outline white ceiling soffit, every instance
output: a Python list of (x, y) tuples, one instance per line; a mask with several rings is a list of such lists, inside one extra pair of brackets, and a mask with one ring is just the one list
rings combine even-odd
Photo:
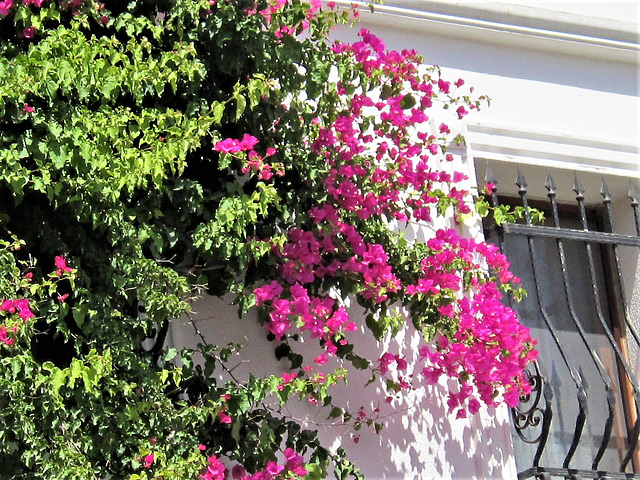
[(573, 170), (640, 179), (640, 147), (632, 143), (609, 142), (599, 139), (559, 134), (555, 132), (518, 129), (508, 126), (468, 123), (465, 135), (470, 154), (475, 158), (483, 158), (496, 161), (563, 169)]
[(638, 24), (557, 11), (542, 8), (502, 3), (478, 2), (459, 2), (424, 0), (390, 0), (381, 5), (364, 2), (354, 2), (339, 0), (335, 2), (342, 6), (358, 5), (361, 16), (366, 22), (392, 26), (395, 28), (427, 32), (433, 34), (507, 45), (624, 62), (640, 64), (640, 33)]

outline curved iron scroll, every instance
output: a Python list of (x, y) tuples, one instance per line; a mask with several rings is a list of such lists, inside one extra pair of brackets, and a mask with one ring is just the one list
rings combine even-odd
[(535, 436), (528, 435), (529, 428), (540, 426), (543, 420), (544, 412), (540, 406), (540, 402), (542, 398), (545, 381), (539, 369), (537, 362), (533, 362), (533, 367), (535, 371), (525, 370), (525, 376), (531, 387), (531, 393), (520, 396), (520, 404), (511, 409), (514, 428), (520, 439), (529, 444), (536, 444), (540, 441), (544, 432), (542, 428)]

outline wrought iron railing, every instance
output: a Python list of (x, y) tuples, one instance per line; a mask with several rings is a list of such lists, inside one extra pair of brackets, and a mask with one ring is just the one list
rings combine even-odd
[[(635, 224), (635, 236), (615, 233), (611, 193), (603, 178), (601, 191), (602, 201), (595, 209), (585, 204), (585, 191), (576, 175), (574, 187), (575, 203), (570, 215), (561, 212), (557, 200), (557, 188), (551, 175), (547, 175), (546, 185), (548, 201), (535, 204), (536, 208), (544, 208), (547, 218), (545, 225), (534, 224), (527, 209), (531, 204), (524, 175), (518, 170), (516, 200), (526, 209), (522, 223), (509, 223), (488, 229), (485, 234), (497, 242), (510, 260), (515, 274), (521, 276), (530, 296), (523, 304), (513, 303), (524, 324), (540, 337), (539, 358), (528, 374), (533, 393), (521, 398), (520, 404), (511, 411), (519, 479), (536, 478), (599, 479), (640, 478), (640, 386), (629, 361), (628, 342), (635, 346), (636, 354), (640, 345), (638, 329), (630, 317), (621, 268), (620, 248), (633, 249), (636, 255), (640, 245), (640, 197), (632, 183), (629, 191), (630, 205), (629, 216)], [(495, 207), (506, 198), (498, 195), (497, 180), (488, 167), (485, 181), (493, 186), (490, 199)], [(594, 227), (594, 221), (600, 221), (599, 229)]]

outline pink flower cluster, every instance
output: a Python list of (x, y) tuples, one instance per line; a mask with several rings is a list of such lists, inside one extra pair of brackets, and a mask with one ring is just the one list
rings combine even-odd
[(237, 139), (229, 138), (219, 141), (214, 145), (213, 150), (224, 154), (234, 154), (248, 151), (248, 160), (241, 170), (243, 174), (253, 171), (257, 172), (260, 179), (264, 180), (268, 180), (272, 178), (274, 173), (279, 176), (284, 175), (284, 169), (281, 163), (268, 164), (264, 162), (265, 158), (272, 156), (276, 154), (276, 149), (271, 147), (267, 148), (265, 156), (261, 157), (253, 148), (258, 144), (258, 139), (248, 134), (244, 134), (242, 139)]
[(278, 176), (284, 176), (284, 169), (282, 164), (278, 162), (269, 164), (265, 163), (263, 159), (276, 154), (276, 148), (268, 148), (264, 157), (259, 156), (254, 150), (251, 150), (248, 155), (248, 159), (246, 164), (241, 170), (243, 174), (253, 171), (257, 173), (259, 178), (263, 180), (268, 180), (273, 177), (274, 173)]
[(399, 355), (387, 352), (382, 355), (378, 361), (379, 363), (379, 369), (382, 375), (385, 375), (389, 370), (389, 366), (393, 365), (400, 371), (406, 371), (408, 365), (405, 359)]
[[(296, 476), (296, 478), (301, 478), (307, 475), (307, 471), (304, 467), (304, 458), (298, 454), (292, 448), (288, 448), (283, 451), (285, 461), (282, 465), (274, 461), (269, 461), (264, 469), (250, 475), (246, 471), (244, 467), (240, 465), (236, 465), (232, 468), (231, 473), (233, 480), (274, 480), (284, 473), (291, 480)], [(221, 461), (214, 454), (207, 459), (209, 464), (206, 471), (198, 477), (203, 480), (224, 480), (226, 477), (227, 469)]]
[(360, 296), (378, 303), (386, 302), (389, 293), (399, 292), (401, 288), (400, 281), (394, 274), (387, 254), (382, 245), (366, 243), (354, 226), (339, 220), (337, 210), (326, 203), (313, 209), (310, 214), (316, 225), (314, 231), (294, 228), (289, 231), (287, 243), (280, 249), (275, 249), (280, 261), (276, 269), (281, 279), (255, 289), (256, 303), (261, 306), (268, 302), (270, 308), (269, 321), (266, 327), (278, 339), (282, 339), (295, 322), (302, 332), (309, 331), (311, 337), (320, 339), (328, 353), (335, 354), (337, 350), (336, 341), (345, 345), (344, 333), (356, 330), (355, 322), (351, 321), (346, 310), (328, 295), (310, 295), (309, 286), (318, 280), (346, 275), (352, 277), (360, 286)]
[(296, 475), (298, 479), (306, 476), (308, 472), (303, 466), (304, 458), (298, 454), (291, 448), (284, 449), (285, 464), (279, 464), (273, 461), (269, 461), (264, 469), (251, 475), (247, 474), (245, 468), (237, 464), (232, 470), (232, 476), (233, 480), (273, 480), (285, 472), (287, 478), (292, 479), (292, 475)]
[[(425, 111), (432, 107), (432, 99), (436, 94), (434, 84), (442, 91), (449, 91), (450, 83), (420, 75), (418, 71), (420, 60), (415, 51), (385, 51), (384, 42), (364, 29), (359, 33), (363, 40), (352, 44), (335, 43), (333, 47), (335, 53), (352, 56), (374, 86), (393, 92), (376, 99), (364, 93), (349, 93), (355, 86), (341, 85), (338, 92), (348, 106), (331, 125), (321, 127), (311, 147), (315, 152), (325, 156), (329, 169), (325, 183), (327, 190), (337, 205), (364, 220), (377, 214), (405, 221), (412, 217), (418, 220), (432, 221), (432, 209), (442, 200), (454, 206), (454, 214), (469, 214), (470, 209), (465, 200), (469, 192), (455, 185), (467, 178), (459, 172), (452, 175), (431, 166), (434, 160), (444, 153), (438, 141), (446, 139), (451, 129), (445, 124), (440, 125), (440, 137), (426, 133), (429, 119)], [(408, 131), (424, 125), (413, 140)], [(379, 127), (372, 132), (363, 125), (377, 122)], [(458, 116), (467, 115), (464, 106), (459, 106)], [(465, 82), (458, 80), (455, 85), (461, 85)], [(453, 160), (448, 153), (444, 159)]]
[(224, 480), (225, 478), (226, 468), (214, 454), (207, 459), (208, 463), (207, 469), (204, 473), (199, 476), (200, 479), (205, 480)]
[[(0, 311), (11, 316), (15, 315), (25, 323), (36, 315), (32, 311), (30, 300), (26, 298), (18, 298), (14, 299), (0, 299)], [(10, 320), (10, 323), (0, 324), (0, 343), (11, 347), (15, 342), (15, 334), (18, 330), (18, 324)], [(56, 256), (54, 260), (56, 268), (55, 276), (60, 277), (64, 274), (73, 272), (72, 268), (68, 266), (65, 256)], [(24, 279), (28, 282), (32, 282), (33, 278), (33, 272), (28, 272), (24, 274)], [(57, 295), (57, 299), (63, 303), (69, 296), (69, 294)]]
[(57, 276), (61, 276), (65, 273), (69, 273), (74, 272), (72, 268), (68, 266), (66, 258), (63, 256), (56, 256), (54, 259), (55, 264), (56, 268), (56, 274)]
[(448, 401), (450, 411), (457, 411), (457, 417), (465, 417), (467, 412), (476, 413), (480, 406), (478, 398), (488, 405), (494, 406), (499, 393), (508, 406), (516, 405), (521, 394), (530, 393), (530, 387), (522, 373), (527, 364), (536, 358), (537, 353), (533, 348), (536, 342), (531, 338), (529, 329), (520, 324), (514, 311), (501, 302), (501, 294), (495, 278), (481, 272), (483, 268), (489, 267), (502, 283), (520, 281), (508, 271), (509, 263), (495, 246), (461, 238), (452, 230), (441, 230), (427, 243), (432, 251), (422, 262), (423, 274), (416, 284), (407, 286), (405, 292), (409, 295), (427, 295), (439, 298), (439, 314), (455, 322), (456, 331), (451, 340), (443, 336), (437, 341), (435, 350), (427, 346), (421, 347), (420, 356), (429, 363), (422, 371), (424, 378), (430, 383), (436, 382), (442, 374), (459, 380), (460, 391), (450, 393)]
[[(451, 128), (442, 122), (435, 133), (429, 133), (427, 110), (432, 107), (434, 97), (446, 95), (446, 103), (454, 108), (460, 120), (476, 106), (463, 96), (455, 97), (456, 91), (464, 85), (462, 78), (452, 82), (419, 73), (420, 57), (413, 51), (386, 51), (384, 43), (366, 30), (361, 30), (361, 41), (351, 44), (334, 43), (333, 52), (351, 59), (366, 76), (359, 84), (338, 84), (338, 95), (344, 105), (330, 125), (319, 125), (310, 148), (326, 162), (325, 184), (329, 199), (307, 212), (311, 226), (290, 228), (285, 245), (273, 248), (278, 259), (274, 274), (279, 278), (254, 290), (257, 305), (268, 308), (269, 318), (266, 327), (280, 341), (295, 326), (320, 341), (326, 351), (314, 360), (319, 366), (327, 362), (327, 354), (335, 355), (339, 344), (346, 345), (345, 332), (357, 329), (347, 312), (333, 297), (318, 291), (318, 286), (328, 279), (348, 279), (359, 286), (358, 296), (379, 304), (404, 293), (404, 301), (410, 305), (437, 305), (438, 327), (450, 337), (442, 336), (435, 349), (425, 346), (420, 351), (420, 357), (428, 362), (421, 372), (427, 381), (435, 382), (444, 374), (459, 381), (460, 388), (450, 392), (449, 407), (461, 417), (477, 412), (481, 401), (492, 406), (500, 398), (511, 406), (529, 389), (522, 372), (525, 366), (535, 358), (534, 341), (511, 309), (503, 305), (498, 283), (519, 282), (509, 271), (509, 264), (494, 246), (461, 238), (452, 230), (442, 230), (426, 244), (431, 251), (421, 263), (421, 275), (412, 284), (402, 285), (389, 262), (389, 257), (382, 245), (366, 242), (356, 225), (371, 218), (431, 221), (435, 213), (443, 214), (450, 205), (455, 216), (469, 213), (469, 192), (460, 186), (467, 178), (460, 172), (447, 173), (439, 162), (454, 159), (445, 149), (450, 140)], [(378, 360), (377, 372), (384, 377), (393, 370), (394, 388), (411, 388), (411, 376), (406, 376), (407, 362), (402, 356), (386, 353)], [(282, 388), (295, 377), (283, 377)]]
[(0, 306), (0, 311), (6, 312), (10, 314), (18, 313), (18, 316), (26, 322), (26, 321), (35, 316), (31, 310), (28, 299), (16, 299), (14, 300), (2, 300)]
[(213, 150), (222, 153), (228, 154), (232, 154), (253, 149), (253, 148), (258, 142), (257, 138), (247, 134), (244, 134), (243, 138), (239, 140), (238, 139), (228, 138), (224, 140), (218, 142), (214, 145)]
[[(328, 296), (310, 298), (308, 290), (298, 283), (288, 286), (289, 299), (279, 297), (284, 291), (284, 287), (274, 280), (271, 284), (255, 289), (258, 307), (267, 302), (271, 302), (270, 307), (269, 322), (266, 327), (277, 339), (282, 339), (286, 333), (292, 326), (292, 320), (299, 319), (301, 331), (309, 331), (312, 338), (317, 338), (324, 341), (325, 349), (332, 354), (338, 351), (333, 339), (341, 337), (344, 332), (355, 330), (356, 326), (350, 319), (344, 307), (336, 307), (336, 301)], [(341, 338), (340, 343), (346, 343)]]
[[(28, 299), (9, 299), (7, 300), (0, 300), (0, 312), (5, 312), (11, 315), (18, 314), (18, 317), (25, 323), (35, 316), (30, 307)], [(14, 345), (15, 341), (14, 335), (18, 330), (18, 325), (16, 324), (8, 327), (4, 324), (0, 324), (0, 343), (10, 347)]]
[[(412, 378), (412, 375), (406, 375), (408, 364), (405, 358), (398, 354), (393, 354), (389, 352), (385, 352), (378, 360), (378, 368), (379, 374), (387, 379), (387, 381), (391, 380), (394, 386), (393, 389), (396, 393), (400, 390), (408, 390), (414, 388), (411, 382)], [(393, 396), (387, 396), (384, 402), (389, 403), (393, 400)], [(393, 375), (390, 374), (393, 369)]]
[(227, 401), (231, 399), (231, 395), (227, 394), (221, 395), (222, 404), (220, 410), (217, 414), (218, 420), (223, 424), (229, 424), (233, 423), (232, 417), (228, 414), (227, 405)]
[[(277, 38), (281, 38), (285, 35), (295, 35), (296, 32), (301, 33), (310, 27), (310, 22), (322, 6), (322, 0), (310, 0), (309, 2), (305, 2), (308, 6), (306, 14), (303, 20), (296, 24), (290, 25), (282, 25), (276, 29), (274, 34)], [(253, 7), (245, 10), (248, 15), (253, 15), (258, 13), (263, 17), (268, 25), (273, 23), (274, 17), (284, 9), (290, 0), (268, 0), (267, 7), (259, 11), (257, 10), (258, 2), (254, 3)]]
[(155, 460), (155, 455), (153, 454), (149, 454), (145, 456), (143, 460), (144, 462), (143, 467), (147, 469), (149, 469), (152, 467)]
[[(63, 7), (68, 8), (76, 12), (84, 4), (86, 0), (66, 0), (61, 3)], [(10, 10), (15, 4), (15, 0), (0, 0), (0, 16), (7, 16)], [(33, 6), (40, 9), (46, 0), (22, 0), (22, 3), (26, 6)], [(23, 30), (23, 38), (33, 38), (27, 35), (35, 31), (36, 30), (32, 27), (28, 27)]]

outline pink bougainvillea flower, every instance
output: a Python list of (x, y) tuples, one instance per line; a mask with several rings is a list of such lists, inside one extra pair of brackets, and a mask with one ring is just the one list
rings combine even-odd
[(0, 310), (3, 311), (13, 314), (16, 310), (16, 305), (14, 300), (3, 300), (1, 304), (0, 305)]
[(444, 81), (443, 79), (439, 79), (438, 82), (438, 87), (443, 93), (448, 94), (450, 90), (450, 88), (451, 82)]
[(246, 134), (244, 134), (242, 139), (240, 142), (240, 147), (244, 150), (251, 150), (258, 143), (258, 139), (256, 137)]
[(9, 12), (13, 5), (13, 0), (3, 0), (1, 1), (0, 2), (0, 16), (7, 16)]
[[(34, 111), (34, 107), (31, 106), (27, 103), (26, 102), (23, 106), (23, 113), (33, 113)], [(30, 37), (24, 37), (27, 38), (32, 38)]]
[(23, 0), (24, 5), (28, 6), (31, 5), (36, 6), (34, 7), (40, 8), (43, 4), (45, 0)]
[(238, 152), (241, 150), (239, 141), (231, 138), (226, 139), (218, 142), (214, 145), (213, 150), (223, 153), (230, 154)]
[(64, 273), (71, 272), (74, 270), (68, 266), (66, 258), (64, 256), (60, 255), (61, 256), (56, 256), (54, 260), (55, 261), (56, 271), (56, 276), (60, 276)]
[(154, 454), (149, 454), (144, 457), (144, 468), (150, 469), (153, 464), (155, 460), (155, 458)]
[(225, 411), (222, 411), (218, 413), (218, 418), (221, 423), (226, 424), (231, 424), (233, 420), (232, 419)]
[(469, 113), (464, 106), (460, 106), (456, 111), (457, 114), (459, 119), (461, 119)]
[(19, 317), (23, 319), (25, 322), (29, 319), (35, 316), (31, 310), (28, 299), (19, 299), (14, 301), (17, 309), (19, 313)]
[(270, 474), (270, 475), (275, 476), (279, 475), (285, 468), (283, 465), (279, 465), (273, 461), (269, 461), (266, 466), (265, 471)]
[(314, 362), (319, 365), (323, 365), (327, 363), (328, 359), (326, 354), (322, 354), (320, 355), (314, 359)]
[(285, 384), (289, 384), (290, 382), (298, 377), (298, 373), (297, 372), (289, 373), (284, 372), (282, 375), (283, 383)]
[(214, 145), (213, 150), (222, 153), (231, 154), (236, 153), (242, 151), (247, 151), (252, 149), (258, 142), (257, 138), (248, 134), (244, 134), (241, 140), (229, 138), (219, 141)]
[(264, 302), (272, 300), (278, 296), (283, 293), (283, 288), (277, 281), (272, 281), (270, 285), (265, 285), (254, 290), (254, 293), (256, 297), (256, 304), (259, 306), (263, 304)]
[(219, 459), (214, 455), (208, 458), (208, 462), (209, 464), (206, 471), (199, 478), (203, 480), (224, 480), (226, 471), (226, 467), (219, 461)]
[(15, 343), (15, 340), (9, 336), (9, 334), (5, 326), (1, 325), (0, 326), (0, 344), (4, 344), (10, 347)]
[[(24, 28), (21, 34), (22, 37), (26, 39), (30, 39), (34, 38), (35, 34), (35, 28), (33, 27), (26, 27), (28, 28)], [(25, 111), (28, 111), (26, 110), (27, 104), (25, 104), (25, 105)], [(28, 107), (31, 108), (31, 112), (33, 111), (33, 107)]]
[[(62, 303), (64, 303), (67, 299), (69, 296), (68, 292), (67, 294), (59, 295), (57, 295), (57, 299)], [(152, 443), (153, 445), (153, 442)]]

